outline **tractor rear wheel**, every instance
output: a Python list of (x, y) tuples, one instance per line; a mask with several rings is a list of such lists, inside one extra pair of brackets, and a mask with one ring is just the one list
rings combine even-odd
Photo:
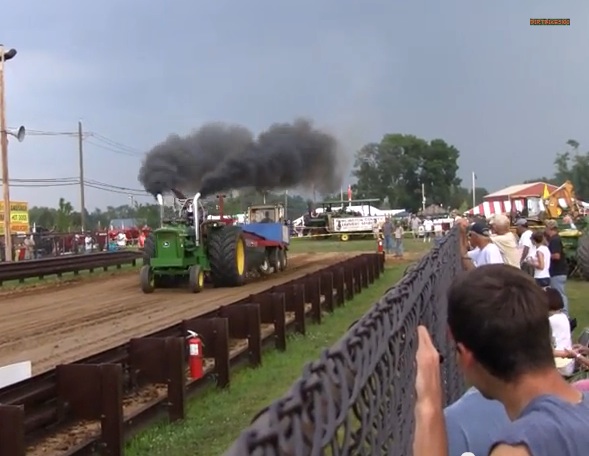
[(143, 254), (143, 265), (150, 265), (150, 260), (154, 257), (155, 253), (155, 238), (152, 232), (146, 238), (144, 243)]
[(152, 268), (148, 265), (143, 265), (140, 271), (140, 280), (141, 290), (145, 293), (152, 293), (155, 288), (154, 276)]
[(208, 253), (211, 272), (211, 279), (215, 287), (231, 287), (240, 286), (245, 283), (246, 271), (246, 250), (244, 234), (241, 228), (237, 226), (226, 226), (217, 230), (212, 230), (208, 236)]
[(579, 267), (581, 275), (584, 280), (589, 280), (589, 231), (587, 231), (579, 238), (577, 252), (577, 263)]
[(192, 293), (199, 293), (204, 287), (204, 272), (199, 265), (194, 265), (189, 267), (188, 271), (189, 279), (189, 288)]

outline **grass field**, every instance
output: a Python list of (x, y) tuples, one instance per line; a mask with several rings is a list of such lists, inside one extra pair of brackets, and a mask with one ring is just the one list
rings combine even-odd
[(566, 293), (569, 299), (570, 315), (577, 318), (578, 325), (575, 331), (575, 337), (577, 337), (584, 328), (589, 326), (589, 282), (584, 282), (575, 280), (571, 280), (567, 282)]
[(318, 357), (323, 349), (335, 343), (347, 330), (350, 324), (363, 315), (383, 294), (388, 288), (402, 277), (406, 264), (388, 266), (384, 275), (372, 286), (327, 317), (322, 324), (310, 326), (306, 337), (294, 336), (289, 337), (287, 353), (270, 351), (263, 357), (263, 367), (256, 369), (243, 369), (233, 374), (230, 390), (221, 392), (213, 388), (189, 401), (186, 421), (177, 424), (169, 425), (163, 423), (148, 429), (129, 442), (125, 454), (131, 456), (143, 456), (147, 455), (160, 456), (168, 455), (181, 456), (195, 455), (212, 456), (222, 454), (239, 435), (242, 429), (246, 427), (255, 413), (286, 392), (294, 381), (298, 378), (305, 364)]
[[(376, 241), (372, 238), (366, 239), (352, 240), (344, 242), (336, 239), (314, 238), (291, 238), (290, 253), (317, 252), (335, 252), (339, 251), (346, 252), (375, 252), (377, 247)], [(425, 243), (421, 240), (410, 239), (408, 237), (404, 242), (404, 247), (405, 251), (413, 253), (426, 252), (432, 247), (433, 243)]]

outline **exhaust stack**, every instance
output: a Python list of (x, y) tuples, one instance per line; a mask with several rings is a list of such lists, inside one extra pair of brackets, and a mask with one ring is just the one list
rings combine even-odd
[(199, 221), (199, 213), (198, 202), (201, 196), (201, 192), (198, 192), (194, 195), (192, 204), (193, 208), (194, 225), (195, 231), (195, 242), (196, 246), (199, 246), (200, 241), (199, 236), (199, 228), (200, 230)]

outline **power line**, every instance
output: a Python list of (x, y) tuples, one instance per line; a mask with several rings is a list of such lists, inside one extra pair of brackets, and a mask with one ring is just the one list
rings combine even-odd
[[(138, 148), (119, 142), (97, 132), (87, 131), (82, 133), (83, 138), (87, 143), (104, 150), (110, 151), (117, 154), (135, 157), (143, 157), (144, 153)], [(36, 130), (27, 129), (27, 135), (34, 136), (53, 136), (78, 137), (79, 132)]]
[[(77, 186), (75, 185), (85, 186), (106, 192), (136, 196), (149, 196), (147, 192), (141, 189), (137, 189), (114, 185), (91, 179), (88, 180), (83, 178), (83, 169), (78, 177), (34, 179), (9, 179), (10, 186), (24, 188), (44, 188)], [(110, 138), (97, 132), (88, 131), (82, 132), (80, 126), (80, 131), (55, 131), (28, 129), (27, 134), (33, 136), (57, 136), (77, 138), (81, 140), (79, 146), (81, 148), (82, 141), (94, 147), (112, 152), (121, 155), (133, 157), (142, 157), (145, 155), (140, 150), (136, 148)]]
[[(80, 183), (80, 179), (75, 177), (68, 177), (64, 178), (30, 179), (10, 179), (10, 186), (15, 187), (23, 188), (30, 187), (44, 188), (55, 187), (65, 187), (79, 185)], [(85, 180), (85, 185), (96, 189), (113, 193), (123, 194), (137, 196), (150, 196), (145, 190), (114, 185), (91, 179)]]
[(95, 132), (91, 132), (91, 136), (92, 136), (98, 140), (106, 143), (113, 147), (118, 148), (122, 150), (126, 150), (133, 153), (138, 153), (142, 154), (143, 153), (136, 148), (131, 146), (129, 146), (124, 144), (113, 140), (106, 137), (100, 134)]
[(108, 145), (104, 144), (100, 144), (96, 142), (86, 139), (86, 143), (98, 148), (122, 155), (134, 157), (141, 157), (145, 154), (142, 154), (138, 152), (134, 152), (122, 149), (118, 149)]

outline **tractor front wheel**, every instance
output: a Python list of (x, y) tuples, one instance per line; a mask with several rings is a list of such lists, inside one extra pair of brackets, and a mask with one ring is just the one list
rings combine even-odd
[(199, 293), (204, 287), (204, 280), (205, 282), (204, 272), (199, 265), (193, 265), (188, 269), (189, 279), (189, 288), (192, 293)]
[(577, 252), (577, 263), (579, 267), (581, 275), (584, 280), (589, 280), (589, 232), (586, 231), (579, 239), (578, 243)]
[(154, 257), (155, 253), (155, 236), (151, 232), (145, 240), (143, 250), (143, 254), (142, 256), (144, 265), (150, 265), (150, 260)]
[(148, 265), (143, 265), (140, 271), (140, 280), (141, 290), (145, 293), (152, 293), (155, 288), (154, 280), (154, 276), (152, 268)]
[(208, 253), (211, 272), (211, 279), (215, 287), (231, 287), (240, 286), (245, 283), (246, 273), (246, 250), (244, 234), (240, 227), (236, 226), (225, 226), (225, 227), (211, 231), (208, 236)]

